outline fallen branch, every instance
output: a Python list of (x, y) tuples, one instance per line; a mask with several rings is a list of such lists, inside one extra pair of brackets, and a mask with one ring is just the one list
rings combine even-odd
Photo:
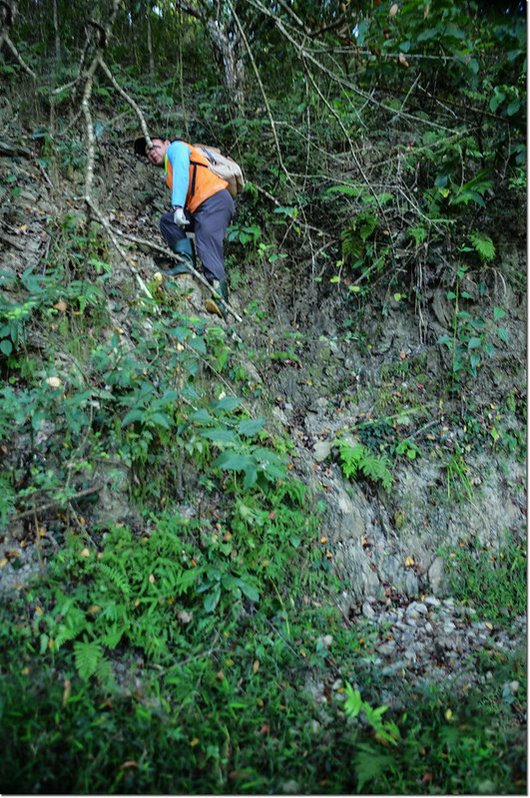
[(55, 507), (63, 503), (64, 500), (67, 503), (74, 501), (99, 492), (103, 487), (99, 485), (92, 488), (87, 489), (65, 499), (57, 499), (40, 506), (17, 514), (15, 520), (17, 520), (28, 517), (33, 516), (37, 513), (39, 514)]
[[(118, 235), (137, 244), (148, 247), (163, 254), (168, 258), (177, 262), (182, 262), (182, 258), (178, 255), (165, 249), (159, 245), (153, 243), (147, 240), (126, 234), (120, 231), (116, 231)], [(224, 304), (232, 315), (238, 322), (242, 322), (242, 317), (233, 309), (229, 303), (220, 296), (201, 273), (197, 271), (194, 267), (190, 266), (186, 263), (186, 267), (189, 268), (191, 274), (203, 285), (207, 288), (214, 298), (222, 299)]]

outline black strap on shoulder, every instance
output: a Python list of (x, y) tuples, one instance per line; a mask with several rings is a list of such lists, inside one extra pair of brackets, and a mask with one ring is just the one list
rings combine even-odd
[(196, 178), (197, 166), (202, 166), (200, 167), (208, 168), (207, 164), (201, 163), (190, 158), (190, 163), (193, 167), (190, 195), (191, 197), (195, 194)]

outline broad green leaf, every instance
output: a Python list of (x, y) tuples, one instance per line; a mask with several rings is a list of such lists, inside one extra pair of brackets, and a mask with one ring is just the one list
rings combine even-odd
[(221, 589), (219, 585), (218, 585), (205, 596), (203, 604), (205, 611), (209, 613), (213, 611), (217, 606), (219, 602), (221, 594)]
[(259, 591), (251, 584), (239, 578), (238, 584), (242, 591), (251, 601), (255, 602), (259, 602)]
[(205, 408), (195, 411), (191, 412), (188, 417), (191, 420), (201, 422), (208, 422), (213, 421), (213, 417), (211, 415)]
[(241, 421), (238, 427), (238, 432), (242, 435), (253, 437), (265, 424), (265, 419), (261, 418), (257, 419), (249, 419)]
[(498, 307), (494, 307), (493, 312), (493, 317), (494, 321), (498, 321), (505, 317), (507, 312), (503, 310), (504, 309)]
[(136, 409), (128, 412), (122, 421), (121, 427), (124, 427), (136, 421), (143, 421), (145, 418), (145, 411), (143, 410)]
[(220, 428), (208, 428), (210, 429), (201, 430), (199, 434), (203, 437), (215, 442), (222, 443), (240, 443), (240, 440), (237, 434), (232, 430)]
[(241, 405), (242, 399), (238, 397), (226, 396), (222, 398), (211, 403), (212, 408), (219, 410), (226, 411), (230, 411)]
[(171, 422), (167, 415), (163, 414), (159, 412), (156, 412), (149, 417), (150, 423), (167, 429), (171, 429)]

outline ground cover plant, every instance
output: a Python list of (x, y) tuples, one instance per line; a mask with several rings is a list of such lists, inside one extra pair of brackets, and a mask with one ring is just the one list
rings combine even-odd
[[(0, 387), (0, 791), (18, 794), (524, 794), (526, 790), (526, 721), (524, 464), (526, 448), (524, 268), (526, 163), (526, 17), (519, 4), (425, 2), (318, 4), (243, 2), (97, 3), (88, 19), (84, 2), (21, 0), (2, 5), (0, 74), (7, 89), (0, 104), (1, 138)], [(248, 179), (227, 237), (226, 254), (236, 313), (226, 321), (206, 315), (193, 280), (164, 278), (156, 218), (165, 207), (161, 192), (129, 150), (140, 125), (216, 144), (239, 160)], [(439, 635), (428, 649), (426, 624)]]

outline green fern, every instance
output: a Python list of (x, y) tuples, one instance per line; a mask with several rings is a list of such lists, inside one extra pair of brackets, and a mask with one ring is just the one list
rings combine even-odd
[(378, 457), (366, 451), (365, 456), (360, 464), (361, 472), (367, 477), (376, 482), (381, 482), (384, 488), (388, 490), (392, 484), (392, 476), (389, 470), (389, 462), (386, 456), (382, 455)]
[(77, 641), (74, 645), (74, 654), (76, 667), (82, 680), (87, 680), (97, 672), (103, 659), (103, 652), (101, 647), (97, 642)]
[(102, 643), (108, 648), (113, 649), (118, 645), (122, 638), (126, 630), (124, 626), (115, 624), (108, 629), (105, 635), (100, 638)]
[(339, 439), (334, 442), (338, 447), (341, 460), (341, 468), (344, 474), (348, 478), (354, 478), (360, 473), (376, 482), (381, 482), (384, 488), (388, 489), (391, 487), (393, 479), (389, 467), (389, 462), (387, 457), (383, 455), (379, 456), (375, 455), (361, 443), (349, 444), (344, 439)]
[(487, 235), (477, 232), (472, 232), (470, 235), (470, 240), (473, 246), (483, 261), (492, 261), (496, 255), (496, 250), (491, 238)]
[[(70, 607), (67, 613), (64, 617), (64, 623), (59, 624), (54, 635), (54, 648), (59, 649), (63, 644), (76, 638), (87, 628), (87, 622), (85, 613), (81, 610), (75, 607)], [(52, 635), (54, 630), (52, 628)]]
[(103, 563), (99, 565), (101, 574), (106, 576), (110, 582), (114, 585), (127, 597), (130, 595), (130, 585), (126, 575), (116, 568)]

